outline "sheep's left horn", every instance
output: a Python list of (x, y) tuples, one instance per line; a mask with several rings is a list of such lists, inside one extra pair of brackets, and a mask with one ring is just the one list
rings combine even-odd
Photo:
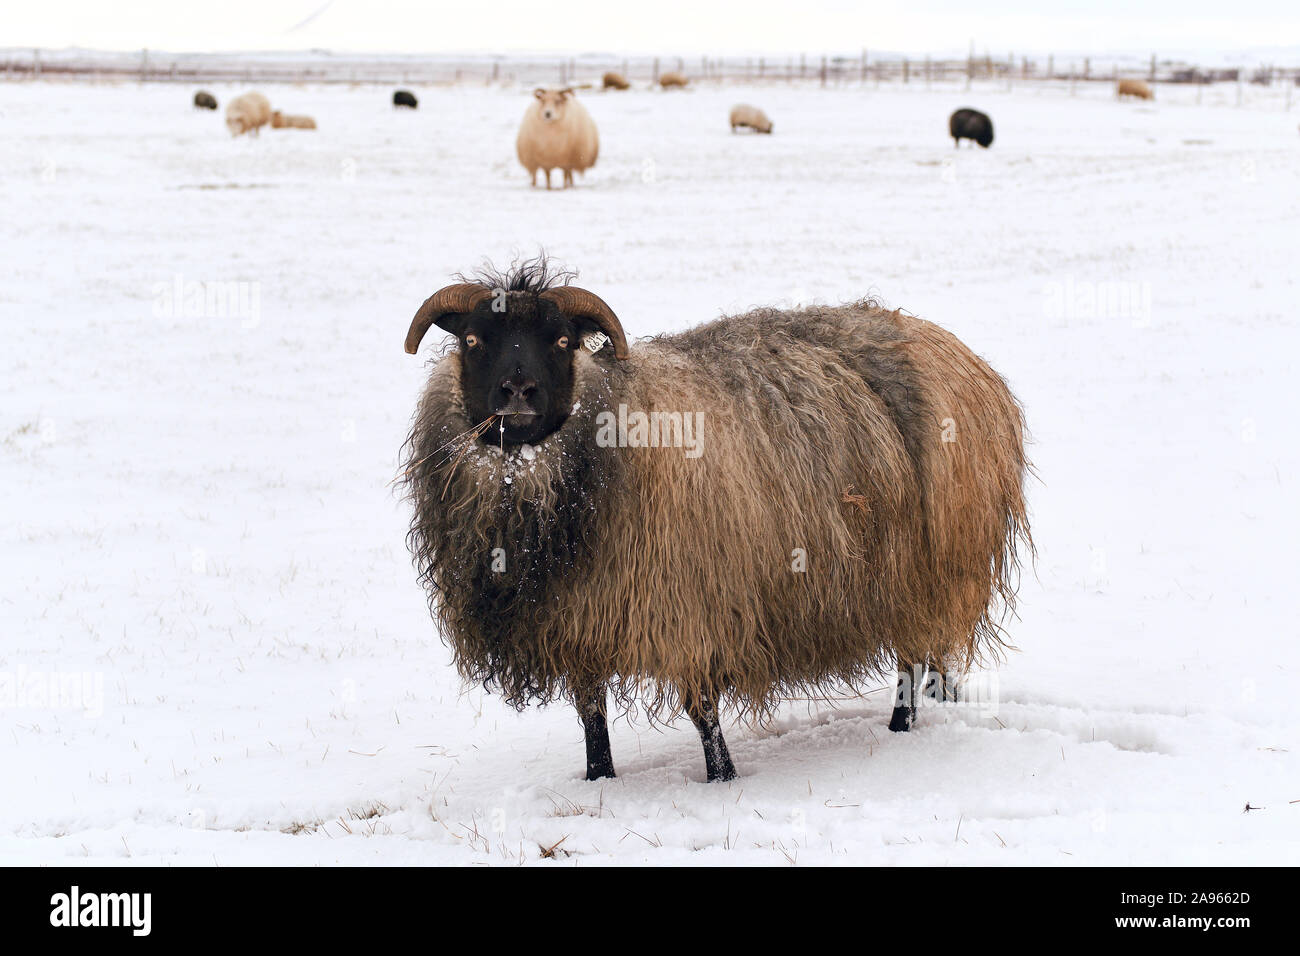
[(428, 298), (419, 309), (410, 326), (405, 341), (405, 351), (410, 354), (416, 354), (421, 341), (428, 329), (446, 315), (471, 312), (483, 301), (491, 297), (493, 292), (483, 286), (471, 283), (461, 283), (445, 287)]
[(551, 301), (565, 314), (579, 318), (584, 318), (596, 324), (612, 341), (616, 360), (625, 360), (630, 357), (625, 335), (619, 320), (613, 311), (600, 297), (586, 290), (570, 286), (563, 286), (543, 291), (539, 297)]

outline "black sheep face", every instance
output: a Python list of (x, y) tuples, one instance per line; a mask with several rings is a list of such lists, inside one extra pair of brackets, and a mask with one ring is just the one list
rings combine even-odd
[(562, 426), (571, 413), (574, 377), (574, 357), (583, 337), (595, 327), (563, 315), (555, 304), (525, 291), (498, 294), (467, 314), (444, 316), (439, 325), (456, 336), (460, 346), (462, 392), (470, 428), (496, 416), (501, 416), (482, 436), (484, 443), (509, 445), (537, 444)]

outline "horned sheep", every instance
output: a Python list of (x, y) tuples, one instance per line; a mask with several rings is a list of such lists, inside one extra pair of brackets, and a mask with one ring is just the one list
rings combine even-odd
[(1004, 637), (997, 611), (1014, 603), (1019, 545), (1028, 544), (1022, 412), (1003, 380), (964, 344), (938, 326), (869, 301), (792, 310), (764, 308), (629, 345), (616, 313), (600, 297), (556, 277), (541, 258), (499, 275), (488, 271), (435, 292), (416, 312), (404, 344), (413, 355), (432, 325), (454, 335), (456, 347), (434, 361), (404, 449), (404, 484), (414, 511), (407, 540), (433, 612), (463, 677), (498, 690), (514, 707), (566, 698), (577, 706), (586, 737), (588, 780), (614, 775), (607, 725), (607, 699), (659, 721), (685, 711), (701, 734), (708, 780), (731, 779), (736, 773), (718, 722), (720, 709), (758, 717), (786, 696), (819, 697), (898, 667), (899, 690), (889, 728), (909, 730), (924, 666), (939, 674), (935, 693), (952, 700), (957, 676), (976, 660), (996, 658)]
[(571, 87), (558, 90), (539, 88), (534, 91), (535, 100), (526, 111), (517, 136), (516, 147), (519, 161), (530, 174), (532, 185), (536, 187), (538, 170), (544, 170), (547, 190), (551, 188), (551, 169), (563, 170), (562, 186), (566, 188), (574, 184), (573, 171), (583, 172), (595, 164), (599, 149), (599, 140), (595, 123), (583, 105), (578, 101)]

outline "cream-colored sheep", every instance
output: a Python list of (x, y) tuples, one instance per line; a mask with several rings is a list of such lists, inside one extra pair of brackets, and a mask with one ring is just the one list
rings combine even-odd
[(733, 107), (730, 113), (729, 121), (733, 133), (739, 128), (750, 128), (759, 133), (771, 134), (773, 127), (772, 122), (761, 109), (747, 104), (740, 104)]
[(248, 92), (230, 101), (226, 110), (226, 125), (234, 137), (251, 131), (255, 136), (261, 127), (271, 122), (271, 110), (269, 102), (262, 94), (255, 92)]
[(313, 129), (317, 128), (315, 120), (311, 116), (285, 114), (277, 110), (271, 113), (271, 128), (290, 128)]
[(535, 99), (526, 112), (520, 127), (516, 144), (519, 161), (531, 175), (532, 185), (536, 186), (536, 176), (539, 169), (545, 171), (547, 188), (551, 189), (550, 174), (552, 169), (563, 169), (563, 187), (573, 186), (573, 171), (583, 172), (595, 164), (599, 146), (597, 130), (593, 120), (570, 88), (555, 90), (539, 88), (534, 91)]
[(680, 88), (686, 87), (689, 83), (689, 79), (681, 73), (674, 71), (669, 71), (660, 75), (659, 82), (660, 86), (665, 89)]
[(1127, 95), (1146, 100), (1150, 100), (1154, 98), (1153, 90), (1145, 81), (1130, 79), (1123, 79), (1118, 81), (1116, 94), (1119, 99)]

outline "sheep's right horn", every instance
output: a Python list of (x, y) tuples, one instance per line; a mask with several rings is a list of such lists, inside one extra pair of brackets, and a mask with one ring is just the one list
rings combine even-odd
[(485, 287), (474, 283), (461, 283), (445, 287), (428, 298), (419, 309), (410, 326), (405, 341), (405, 351), (410, 354), (416, 354), (421, 341), (430, 326), (437, 323), (446, 315), (472, 312), (482, 302), (491, 297), (493, 293)]
[(630, 357), (626, 340), (620, 321), (612, 310), (600, 297), (586, 290), (571, 286), (561, 286), (541, 292), (540, 298), (552, 301), (564, 313), (573, 317), (584, 318), (596, 324), (612, 341), (615, 359), (625, 360)]

